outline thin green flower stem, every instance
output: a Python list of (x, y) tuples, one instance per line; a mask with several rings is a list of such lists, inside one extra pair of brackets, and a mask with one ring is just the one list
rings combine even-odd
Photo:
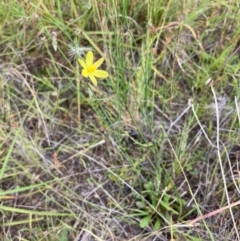
[(81, 100), (80, 89), (80, 78), (79, 69), (79, 65), (77, 61), (76, 63), (76, 78), (77, 94), (77, 108), (78, 110), (77, 119), (80, 125), (81, 108), (80, 107)]

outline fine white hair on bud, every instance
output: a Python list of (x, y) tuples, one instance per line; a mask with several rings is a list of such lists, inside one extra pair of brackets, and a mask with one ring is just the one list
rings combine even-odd
[(92, 50), (92, 48), (90, 47), (80, 47), (75, 45), (75, 46), (70, 44), (68, 45), (69, 47), (68, 54), (70, 58), (76, 58), (80, 57), (86, 53), (84, 52), (90, 51), (88, 50)]

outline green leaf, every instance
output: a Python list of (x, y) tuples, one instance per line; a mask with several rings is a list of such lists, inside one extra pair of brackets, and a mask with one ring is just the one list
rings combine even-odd
[(150, 181), (144, 184), (144, 188), (147, 190), (152, 190), (153, 186), (153, 183)]
[(170, 211), (175, 214), (178, 215), (179, 213), (173, 209), (166, 203), (162, 201), (161, 200), (161, 204), (166, 210)]
[(4, 206), (0, 205), (0, 212), (1, 210), (8, 211), (14, 213), (18, 213), (27, 214), (43, 216), (58, 216), (62, 217), (64, 216), (68, 216), (71, 214), (69, 213), (63, 213), (52, 211), (37, 211), (29, 209), (17, 208), (9, 206)]
[(68, 240), (67, 236), (68, 232), (66, 228), (64, 228), (61, 233), (60, 241), (67, 241)]
[(154, 230), (158, 230), (160, 228), (161, 224), (161, 222), (159, 218), (157, 218), (154, 224)]
[(151, 219), (151, 217), (153, 216), (149, 215), (140, 220), (140, 226), (141, 228), (145, 228), (149, 223)]
[(141, 209), (142, 209), (146, 208), (146, 204), (144, 202), (138, 201), (137, 200), (136, 205), (137, 207)]

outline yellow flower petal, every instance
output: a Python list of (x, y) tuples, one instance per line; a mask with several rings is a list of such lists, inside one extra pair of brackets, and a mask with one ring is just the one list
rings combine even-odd
[(81, 74), (85, 77), (89, 77), (89, 72), (85, 69), (83, 69)]
[(100, 78), (107, 78), (109, 75), (107, 71), (99, 70), (95, 70), (94, 75), (95, 77)]
[(81, 59), (79, 57), (78, 61), (81, 66), (85, 69), (87, 68), (87, 66), (85, 62)]
[(104, 58), (101, 58), (92, 65), (97, 69), (103, 62), (104, 60)]
[(95, 76), (91, 74), (90, 76), (89, 74), (89, 77), (91, 80), (94, 86), (97, 86), (97, 81), (95, 77), (93, 77)]
[(86, 63), (87, 67), (91, 66), (93, 63), (93, 52), (92, 51), (88, 51), (87, 55), (86, 56)]

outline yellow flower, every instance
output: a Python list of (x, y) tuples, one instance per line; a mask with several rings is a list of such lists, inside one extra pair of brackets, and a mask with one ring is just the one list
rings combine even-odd
[(82, 59), (78, 59), (79, 64), (83, 67), (81, 74), (85, 77), (89, 77), (94, 85), (97, 86), (97, 81), (95, 77), (100, 78), (106, 78), (109, 76), (108, 72), (102, 70), (98, 70), (98, 67), (103, 63), (104, 59), (105, 58), (100, 58), (99, 60), (94, 63), (93, 62), (93, 52), (89, 50), (86, 56), (86, 61), (85, 63)]

